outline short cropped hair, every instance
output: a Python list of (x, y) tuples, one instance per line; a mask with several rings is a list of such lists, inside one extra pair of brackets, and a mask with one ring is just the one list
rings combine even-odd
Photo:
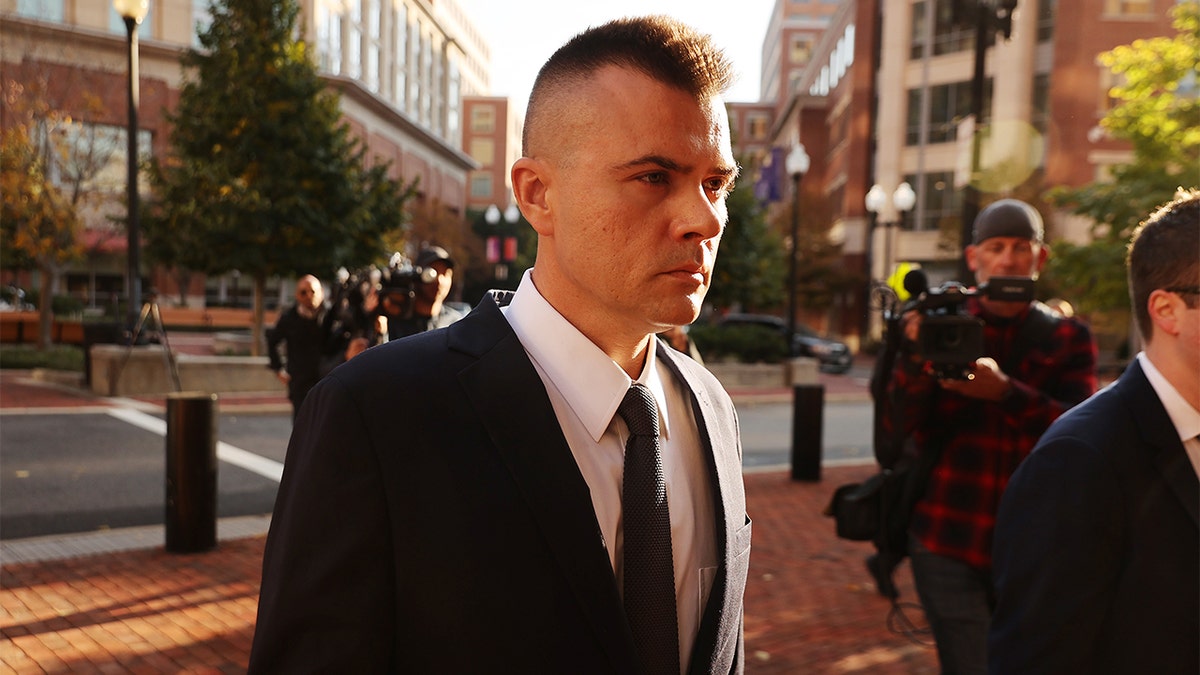
[(1127, 263), (1130, 298), (1141, 335), (1147, 342), (1151, 341), (1153, 324), (1149, 315), (1148, 298), (1153, 291), (1161, 289), (1179, 293), (1189, 307), (1195, 307), (1200, 297), (1200, 189), (1180, 189), (1172, 201), (1161, 206), (1134, 231), (1128, 248)]
[(727, 91), (734, 81), (734, 69), (723, 51), (716, 47), (711, 37), (667, 16), (654, 16), (618, 19), (578, 34), (557, 50), (541, 68), (534, 84), (528, 105), (522, 141), (525, 157), (530, 155), (530, 129), (550, 122), (549, 102), (556, 93), (578, 84), (603, 67), (614, 66), (636, 70), (655, 80), (701, 99), (716, 96)]

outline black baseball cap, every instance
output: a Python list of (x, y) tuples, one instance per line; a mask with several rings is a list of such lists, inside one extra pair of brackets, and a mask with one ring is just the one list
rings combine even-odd
[(1039, 212), (1030, 205), (1022, 201), (1014, 199), (1001, 199), (989, 205), (980, 212), (974, 221), (973, 244), (978, 244), (991, 237), (1017, 237), (1041, 243), (1044, 235), (1043, 221)]
[(446, 263), (447, 267), (453, 268), (455, 263), (447, 250), (439, 246), (430, 246), (421, 250), (416, 261), (416, 265), (420, 267), (427, 267), (435, 262), (442, 261)]

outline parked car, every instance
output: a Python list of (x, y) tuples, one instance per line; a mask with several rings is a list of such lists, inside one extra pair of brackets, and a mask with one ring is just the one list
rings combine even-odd
[[(844, 373), (851, 367), (852, 355), (847, 345), (837, 340), (819, 335), (809, 327), (797, 322), (795, 326), (795, 334), (791, 343), (790, 357), (810, 357), (818, 359), (822, 371), (834, 373)], [(770, 315), (733, 313), (726, 315), (715, 325), (719, 329), (733, 327), (760, 327), (765, 331), (770, 331), (785, 340), (788, 329), (787, 322), (782, 318)]]

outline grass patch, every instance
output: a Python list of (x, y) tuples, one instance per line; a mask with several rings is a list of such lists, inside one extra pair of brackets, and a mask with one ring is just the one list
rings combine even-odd
[(83, 350), (77, 346), (53, 345), (45, 350), (38, 350), (35, 346), (25, 345), (2, 345), (0, 349), (0, 369), (24, 369), (43, 368), (53, 370), (84, 372), (84, 357)]

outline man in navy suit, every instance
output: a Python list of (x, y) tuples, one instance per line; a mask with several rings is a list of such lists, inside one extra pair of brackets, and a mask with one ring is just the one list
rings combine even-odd
[(718, 381), (695, 362), (659, 344), (657, 332), (695, 320), (711, 280), (717, 248), (727, 220), (726, 201), (737, 174), (722, 95), (731, 82), (732, 68), (709, 38), (665, 17), (619, 20), (581, 33), (556, 52), (540, 71), (528, 106), (522, 157), (511, 169), (515, 200), (539, 236), (536, 260), (514, 293), (493, 293), (462, 321), (371, 349), (332, 372), (310, 395), (293, 433), (267, 545), (250, 672), (652, 673), (624, 582), (643, 561), (628, 551), (630, 513), (622, 494), (627, 436), (642, 437), (617, 411), (629, 391), (648, 391), (657, 412), (669, 535), (664, 603), (676, 622), (657, 646), (670, 665), (652, 672), (731, 673), (743, 671), (742, 613), (750, 543), (735, 409)]
[(1155, 212), (1134, 234), (1128, 256), (1129, 293), (1145, 347), (1117, 381), (1058, 419), (1015, 473), (1002, 499), (995, 531), (994, 564), (998, 601), (989, 637), (990, 673), (1200, 673), (1200, 397), (1200, 191), (1190, 190)]

